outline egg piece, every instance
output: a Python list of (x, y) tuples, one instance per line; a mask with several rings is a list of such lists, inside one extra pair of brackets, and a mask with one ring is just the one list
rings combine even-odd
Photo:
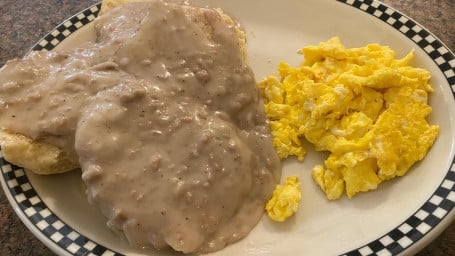
[(277, 185), (275, 190), (273, 191), (273, 195), (271, 199), (267, 202), (266, 206), (266, 210), (270, 218), (275, 221), (279, 222), (283, 222), (294, 214), (298, 209), (301, 198), (301, 191), (300, 193), (301, 185), (297, 176), (290, 176), (286, 178), (284, 185)]
[(429, 125), (425, 119), (427, 115), (431, 113), (431, 107), (420, 101), (411, 97), (403, 96), (398, 96), (398, 99), (393, 102), (379, 117), (373, 130), (374, 135), (374, 139), (371, 143), (372, 155), (377, 159), (377, 163), (380, 169), (378, 175), (384, 180), (390, 179), (396, 176), (403, 176), (415, 162), (422, 160), (438, 135), (439, 131), (439, 127), (435, 125)]
[(334, 200), (341, 197), (345, 189), (345, 183), (343, 179), (342, 173), (335, 169), (333, 170), (329, 169), (325, 169), (323, 165), (316, 165), (312, 171), (312, 175), (313, 179), (325, 193), (327, 198), (330, 200)]
[(426, 120), (432, 109), (428, 104), (428, 94), (434, 91), (429, 83), (431, 74), (426, 70), (409, 66), (414, 56), (414, 51), (410, 51), (406, 56), (400, 59), (395, 59), (395, 53), (390, 47), (372, 43), (360, 48), (346, 48), (337, 36), (317, 45), (304, 47), (300, 52), (304, 55), (303, 65), (292, 67), (283, 61), (278, 68), (279, 77), (271, 76), (259, 83), (265, 104), (265, 109), (274, 139), (274, 144), (281, 159), (296, 156), (299, 161), (303, 161), (306, 151), (301, 143), (304, 139), (313, 144), (316, 151), (329, 151), (329, 157), (322, 163), (312, 169), (312, 178), (330, 200), (338, 199), (345, 193), (350, 198), (358, 193), (376, 189), (382, 181), (406, 174), (415, 162), (422, 160), (438, 136), (439, 130), (438, 125), (430, 125)]

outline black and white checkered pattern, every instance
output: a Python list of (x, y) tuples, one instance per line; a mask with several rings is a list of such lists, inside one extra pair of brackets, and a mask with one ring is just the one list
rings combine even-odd
[(62, 41), (74, 32), (95, 19), (100, 9), (101, 4), (97, 4), (77, 14), (65, 21), (53, 30), (39, 41), (31, 50), (51, 50), (55, 47)]
[(14, 201), (30, 222), (35, 228), (62, 249), (73, 255), (83, 256), (94, 256), (98, 255), (107, 256), (120, 256), (121, 254), (116, 253), (93, 241), (87, 238), (76, 231), (57, 217), (45, 204), (33, 188), (24, 172), (22, 168), (10, 164), (3, 160), (0, 155), (1, 172), (7, 187)]
[(455, 63), (454, 54), (440, 41), (436, 37), (410, 18), (383, 4), (378, 1), (370, 0), (338, 0), (336, 1), (341, 2), (357, 8), (372, 15), (393, 27), (415, 43), (429, 55), (438, 66), (445, 76), (454, 94), (455, 94)]
[[(410, 217), (400, 225), (380, 238), (345, 254), (347, 256), (355, 256), (378, 255), (382, 256), (397, 255), (426, 235), (430, 231), (439, 224), (444, 217), (455, 207), (455, 159), (454, 157), (452, 164), (440, 186), (426, 202)], [(352, 6), (372, 15), (393, 27), (415, 43), (426, 52), (429, 57), (433, 60), (443, 73), (447, 80), (452, 92), (455, 98), (455, 59), (454, 54), (433, 35), (416, 22), (395, 10), (377, 1), (371, 0), (336, 0)]]
[[(12, 197), (14, 201), (30, 222), (35, 228), (64, 251), (72, 255), (83, 256), (121, 256), (121, 254), (108, 249), (82, 235), (57, 217), (45, 204), (33, 188), (28, 179), (23, 169), (7, 162), (3, 158), (0, 150), (0, 164), (2, 177), (6, 184), (8, 191)], [(31, 50), (51, 50), (55, 47), (62, 41), (74, 32), (95, 19), (98, 14), (101, 4), (97, 4), (88, 8), (65, 21), (38, 42)]]
[(0, 154), (1, 171), (3, 178), (9, 191), (15, 202), (34, 227), (61, 248), (73, 255), (88, 255), (93, 256), (98, 255), (109, 256), (120, 255), (90, 240), (79, 233), (58, 218), (55, 214), (51, 212), (33, 188), (28, 179), (23, 169), (8, 163), (2, 159)]
[[(33, 188), (23, 170), (19, 167), (10, 164), (3, 159), (0, 150), (0, 164), (2, 177), (6, 184), (9, 193), (13, 198), (14, 202), (38, 231), (47, 237), (63, 250), (74, 255), (91, 255), (116, 256), (121, 254), (112, 251), (80, 234), (61, 220), (51, 211), (47, 207)], [(455, 207), (455, 159), (454, 157), (451, 167), (438, 188), (426, 202), (410, 217), (390, 232), (371, 242), (361, 247), (348, 252), (342, 255), (351, 256), (381, 255), (379, 256), (395, 255), (401, 252), (423, 237), (440, 223), (443, 218)], [(438, 39), (410, 18), (377, 1), (369, 0), (337, 0), (372, 15), (393, 27), (414, 42), (428, 54), (444, 74), (455, 98), (455, 56)], [(37, 50), (51, 50), (73, 32), (94, 20), (99, 11), (100, 4), (97, 4), (68, 19), (38, 42), (32, 49)]]
[(396, 255), (404, 250), (416, 242), (424, 236), (431, 230), (454, 208), (455, 204), (455, 158), (452, 165), (440, 186), (438, 188), (430, 198), (423, 204), (421, 208), (399, 226), (387, 234), (376, 240), (362, 247), (344, 254), (347, 256), (355, 256), (378, 255), (384, 256), (391, 255)]

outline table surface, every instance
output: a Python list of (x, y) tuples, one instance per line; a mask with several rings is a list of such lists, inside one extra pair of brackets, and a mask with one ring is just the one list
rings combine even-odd
[[(62, 21), (81, 10), (99, 1), (97, 0), (24, 0), (20, 1), (14, 0), (1, 0), (0, 5), (0, 67), (9, 59), (23, 56), (34, 43)], [(414, 19), (440, 38), (450, 49), (455, 50), (455, 0), (428, 0), (424, 1), (406, 0), (384, 0), (382, 1)], [(55, 255), (51, 251), (30, 233), (15, 214), (9, 204), (3, 192), (0, 190), (0, 255), (43, 255)], [(417, 255), (424, 256), (455, 255), (455, 221), (436, 239)]]

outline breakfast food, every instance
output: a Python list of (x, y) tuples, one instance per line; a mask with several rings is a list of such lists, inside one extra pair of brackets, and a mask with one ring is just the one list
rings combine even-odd
[(273, 220), (279, 222), (283, 222), (294, 214), (298, 209), (301, 198), (301, 191), (300, 193), (301, 185), (297, 176), (288, 176), (285, 180), (285, 184), (281, 185), (277, 185), (273, 192), (273, 196), (267, 203), (265, 208), (267, 212), (269, 217)]
[(315, 166), (312, 171), (313, 179), (331, 200), (340, 198), (345, 190), (349, 198), (360, 192), (376, 189), (379, 183), (397, 176), (403, 176), (415, 162), (423, 159), (439, 134), (439, 126), (427, 124), (426, 118), (433, 109), (427, 104), (428, 96), (433, 90), (429, 83), (430, 75), (428, 71), (407, 65), (413, 57), (413, 51), (401, 59), (395, 59), (393, 50), (386, 46), (371, 44), (361, 48), (346, 49), (336, 36), (326, 42), (322, 42), (317, 46), (308, 46), (302, 49), (304, 63), (295, 69), (283, 62), (278, 67), (280, 78), (271, 76), (260, 83), (265, 103), (266, 113), (270, 121), (274, 144), (281, 159), (294, 155), (301, 161), (305, 153), (302, 143), (303, 138), (312, 143), (316, 151), (329, 151), (330, 153), (324, 164)]
[(33, 140), (21, 134), (10, 131), (0, 129), (0, 144), (2, 147), (2, 156), (11, 163), (33, 171), (38, 174), (44, 175), (61, 173), (78, 168), (79, 165), (71, 160), (62, 150), (53, 145)]
[(9, 134), (20, 134), (28, 144), (52, 145), (54, 152), (47, 164), (59, 162), (60, 152), (70, 163), (79, 163), (86, 186), (89, 202), (99, 207), (108, 220), (108, 226), (124, 235), (132, 246), (163, 248), (169, 246), (183, 253), (216, 251), (246, 236), (264, 214), (264, 207), (280, 177), (280, 161), (273, 147), (260, 93), (251, 70), (245, 60), (244, 34), (231, 19), (219, 10), (186, 6), (156, 0), (145, 3), (129, 3), (105, 13), (94, 21), (96, 40), (69, 51), (35, 52), (20, 60), (9, 61), (0, 71), (0, 127)]

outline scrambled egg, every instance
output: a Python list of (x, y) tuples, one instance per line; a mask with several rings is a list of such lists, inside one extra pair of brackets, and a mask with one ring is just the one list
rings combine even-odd
[(360, 192), (376, 189), (379, 183), (397, 176), (403, 176), (415, 162), (423, 158), (439, 134), (439, 126), (427, 124), (426, 118), (433, 109), (427, 104), (428, 96), (433, 90), (429, 84), (430, 74), (426, 70), (412, 67), (408, 65), (414, 55), (412, 51), (402, 59), (394, 59), (395, 52), (386, 46), (371, 44), (361, 48), (346, 49), (336, 36), (326, 42), (322, 42), (317, 46), (309, 46), (302, 49), (304, 61), (301, 66), (294, 68), (285, 63), (280, 63), (278, 70), (280, 77), (268, 76), (260, 85), (265, 102), (265, 108), (273, 135), (273, 142), (281, 159), (294, 156), (303, 161), (305, 153), (302, 143), (303, 138), (312, 143), (317, 151), (329, 151), (330, 155), (323, 164), (313, 167), (312, 174), (314, 180), (331, 200), (340, 198), (345, 190), (349, 198)]
[(301, 199), (300, 184), (296, 176), (286, 177), (285, 185), (277, 185), (276, 189), (274, 190), (273, 195), (266, 205), (266, 210), (268, 214), (271, 219), (278, 222), (282, 222), (294, 214), (298, 209), (299, 203)]

